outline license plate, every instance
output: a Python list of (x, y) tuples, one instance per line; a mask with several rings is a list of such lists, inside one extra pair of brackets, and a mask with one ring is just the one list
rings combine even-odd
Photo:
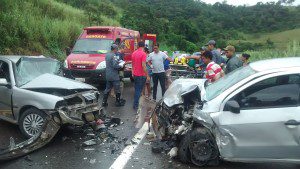
[(85, 82), (85, 78), (76, 78), (74, 79), (81, 82)]

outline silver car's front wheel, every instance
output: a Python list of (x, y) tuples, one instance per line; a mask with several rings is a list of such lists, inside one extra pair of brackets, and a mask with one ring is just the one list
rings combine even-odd
[(19, 124), (21, 132), (27, 137), (29, 138), (40, 133), (41, 132), (41, 128), (43, 125), (45, 121), (45, 116), (44, 112), (34, 108), (31, 108), (27, 110), (21, 115), (20, 122), (19, 120), (20, 124)]

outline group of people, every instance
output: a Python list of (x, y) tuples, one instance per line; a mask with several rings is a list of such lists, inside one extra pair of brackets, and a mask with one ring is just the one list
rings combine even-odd
[[(157, 42), (153, 48), (153, 52), (150, 53), (144, 42), (138, 42), (138, 49), (132, 53), (132, 74), (134, 81), (134, 87), (135, 91), (134, 98), (133, 109), (137, 110), (140, 97), (144, 89), (146, 89), (149, 97), (151, 91), (150, 78), (153, 82), (153, 99), (156, 100), (157, 96), (157, 92), (158, 82), (160, 82), (162, 97), (166, 90), (166, 85), (167, 81), (166, 74), (166, 68), (165, 61), (173, 62), (174, 60), (170, 57), (168, 57), (166, 53), (159, 50), (159, 45)], [(201, 56), (186, 56), (186, 59), (194, 59), (204, 63), (206, 67), (205, 79), (206, 78), (212, 83), (241, 66), (249, 64), (250, 54), (242, 54), (241, 59), (236, 56), (234, 46), (228, 46), (224, 49), (227, 60), (224, 59), (221, 55), (220, 50), (216, 49), (216, 43), (214, 40), (210, 40), (206, 45), (200, 48)], [(118, 72), (124, 67), (124, 61), (119, 57), (120, 53), (118, 50), (118, 45), (114, 44), (111, 47), (111, 52), (106, 55), (106, 88), (104, 92), (102, 106), (108, 106), (107, 100), (111, 89), (114, 88), (116, 97), (116, 106), (124, 106), (126, 101), (121, 98), (121, 93), (120, 88), (121, 80)]]
[(245, 66), (249, 64), (249, 60), (250, 56), (249, 54), (242, 54), (241, 58), (236, 57), (235, 51), (235, 47), (230, 45), (225, 48), (224, 49), (227, 60), (224, 59), (221, 55), (221, 51), (220, 49), (216, 49), (216, 43), (214, 40), (210, 40), (205, 46), (201, 47), (200, 50), (201, 55), (199, 56), (187, 56), (186, 59), (194, 59), (204, 63), (206, 67), (205, 70), (205, 76), (209, 81), (210, 82), (214, 82), (225, 75), (242, 66)]
[(166, 90), (166, 79), (165, 60), (172, 62), (173, 60), (172, 58), (168, 57), (166, 53), (159, 50), (159, 45), (160, 44), (156, 43), (153, 48), (153, 52), (149, 53), (149, 51), (147, 47), (146, 49), (144, 42), (139, 42), (138, 45), (139, 49), (132, 53), (132, 74), (134, 78), (135, 93), (134, 98), (134, 103), (133, 108), (136, 109), (138, 108), (138, 102), (144, 88), (148, 91), (148, 96), (150, 96), (151, 87), (150, 83), (151, 77), (153, 81), (153, 99), (156, 100), (158, 83), (159, 82), (161, 87), (162, 93), (163, 96)]

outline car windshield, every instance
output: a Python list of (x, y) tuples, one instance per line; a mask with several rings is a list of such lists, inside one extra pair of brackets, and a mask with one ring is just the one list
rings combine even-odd
[(47, 73), (57, 75), (61, 75), (62, 71), (61, 69), (61, 65), (59, 61), (49, 58), (21, 58), (18, 62), (17, 61), (15, 75), (16, 73), (16, 81), (18, 85), (18, 86), (22, 86), (31, 81), (39, 76)]
[(72, 53), (76, 54), (83, 53), (89, 54), (104, 53), (108, 53), (113, 42), (113, 40), (105, 39), (79, 39), (76, 43), (73, 49)]
[(209, 101), (213, 99), (219, 95), (230, 87), (242, 80), (254, 74), (256, 72), (249, 66), (245, 66), (247, 67), (242, 67), (226, 75), (222, 78), (217, 81), (216, 82), (209, 85), (205, 88), (206, 93), (205, 98), (206, 101)]

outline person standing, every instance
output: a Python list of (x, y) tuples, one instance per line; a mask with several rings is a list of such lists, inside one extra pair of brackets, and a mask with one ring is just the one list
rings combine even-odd
[(123, 66), (119, 64), (119, 60), (116, 54), (118, 50), (118, 45), (114, 44), (111, 47), (111, 52), (107, 53), (105, 58), (106, 64), (106, 88), (104, 92), (104, 95), (102, 105), (103, 106), (105, 107), (108, 106), (107, 100), (110, 92), (113, 87), (115, 92), (116, 97), (116, 101), (115, 104), (117, 107), (124, 106), (126, 101), (123, 99), (121, 99), (120, 82), (119, 71)]
[(216, 44), (215, 40), (209, 40), (209, 42), (205, 45), (207, 46), (207, 50), (211, 51), (211, 52), (213, 56), (212, 62), (213, 61), (218, 64), (222, 67), (225, 63), (226, 62), (224, 58), (221, 57), (221, 55), (220, 51), (216, 49)]
[(134, 98), (133, 109), (137, 110), (139, 103), (139, 99), (141, 95), (143, 89), (145, 85), (146, 80), (150, 82), (150, 78), (147, 71), (146, 64), (147, 55), (144, 51), (145, 44), (143, 43), (145, 42), (139, 42), (138, 45), (138, 49), (132, 53), (132, 73), (134, 80), (134, 85), (135, 91)]
[(245, 66), (249, 65), (250, 61), (249, 62), (250, 55), (245, 53), (242, 54), (240, 59), (242, 60), (243, 64), (243, 66)]
[(220, 78), (224, 76), (224, 72), (220, 66), (214, 62), (212, 60), (213, 56), (211, 52), (209, 51), (205, 51), (203, 54), (203, 62), (207, 65), (206, 68), (206, 72), (205, 76), (207, 80), (208, 79), (209, 82), (214, 82), (218, 80)]
[(241, 60), (237, 57), (236, 57), (235, 53), (235, 49), (234, 46), (230, 46), (230, 45), (225, 48), (224, 48), (226, 56), (228, 59), (226, 63), (225, 73), (227, 74), (240, 67), (244, 65), (243, 64)]
[[(146, 65), (149, 77), (150, 77), (148, 82), (148, 80), (146, 80), (146, 82), (145, 86), (143, 90), (143, 94), (144, 96), (145, 94), (146, 98), (150, 98), (151, 92), (151, 83), (152, 69), (151, 67), (147, 62)], [(150, 53), (148, 48), (146, 47), (145, 46), (144, 51), (147, 55), (147, 59), (149, 57), (149, 53)], [(147, 95), (146, 96), (146, 91), (147, 91)]]
[(162, 96), (163, 96), (166, 90), (165, 82), (166, 78), (164, 66), (164, 62), (166, 59), (170, 61), (171, 62), (173, 62), (173, 59), (169, 58), (164, 52), (159, 51), (159, 43), (155, 44), (153, 48), (154, 52), (150, 53), (148, 58), (148, 62), (153, 68), (152, 72), (153, 86), (153, 99), (156, 100), (157, 91), (158, 81), (159, 81), (161, 86), (162, 92)]

